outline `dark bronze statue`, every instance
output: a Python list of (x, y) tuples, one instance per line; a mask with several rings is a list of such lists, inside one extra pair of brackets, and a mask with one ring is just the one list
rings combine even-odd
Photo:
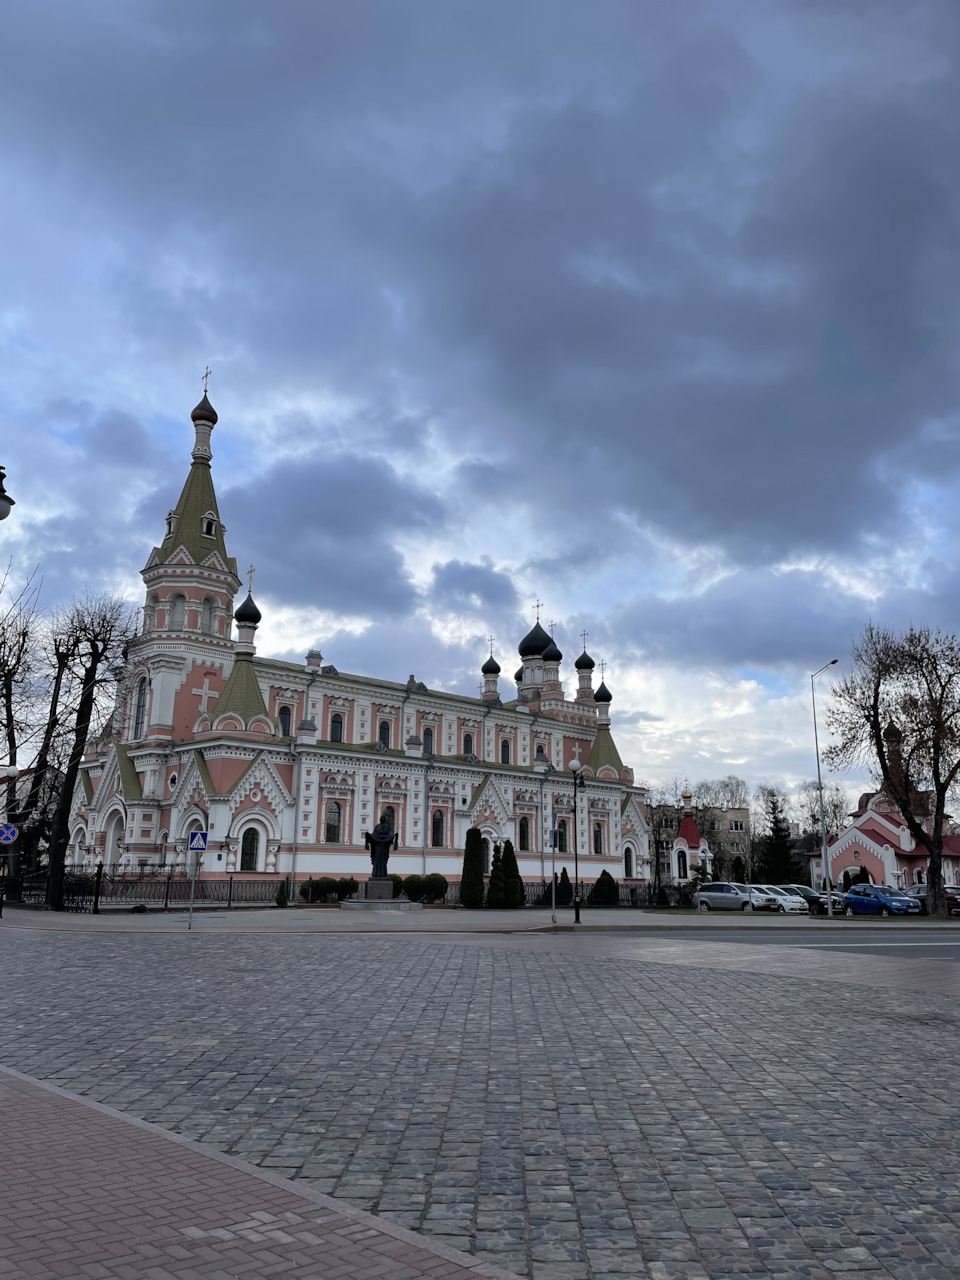
[(391, 823), (383, 816), (372, 832), (365, 832), (365, 847), (371, 850), (372, 874), (373, 879), (381, 879), (387, 876), (387, 865), (390, 852), (398, 847), (398, 835), (394, 834)]

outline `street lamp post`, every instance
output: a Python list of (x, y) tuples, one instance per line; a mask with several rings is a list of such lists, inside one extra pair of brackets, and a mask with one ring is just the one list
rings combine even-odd
[(574, 923), (580, 923), (580, 886), (578, 870), (578, 838), (579, 830), (578, 823), (577, 800), (578, 790), (582, 790), (585, 785), (581, 770), (582, 770), (582, 762), (577, 758), (570, 762), (570, 768), (573, 775), (573, 829), (575, 872), (574, 900), (575, 916)]
[(821, 856), (827, 905), (828, 918), (833, 917), (831, 883), (828, 863), (826, 823), (816, 714), (815, 685), (816, 678), (833, 665), (837, 665), (838, 659), (833, 659), (811, 675), (811, 691), (817, 772), (821, 833)]
[[(540, 834), (539, 841), (541, 849), (541, 870), (542, 878), (545, 873), (543, 855), (544, 801), (544, 783), (547, 777), (555, 773), (556, 769), (548, 760), (544, 751), (542, 744), (537, 744), (534, 765), (535, 770), (540, 773), (540, 796), (539, 819)], [(556, 874), (555, 870), (556, 850), (556, 821), (551, 822), (551, 913), (552, 924), (556, 924)]]

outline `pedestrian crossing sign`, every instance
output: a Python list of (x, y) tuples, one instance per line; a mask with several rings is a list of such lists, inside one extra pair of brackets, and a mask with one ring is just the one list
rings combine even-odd
[(189, 851), (194, 851), (201, 852), (206, 851), (207, 845), (207, 837), (208, 833), (205, 831), (193, 831), (189, 837)]

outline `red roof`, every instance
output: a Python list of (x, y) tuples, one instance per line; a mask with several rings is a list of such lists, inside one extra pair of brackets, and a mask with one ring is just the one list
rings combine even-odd
[(698, 848), (702, 839), (695, 817), (692, 813), (685, 813), (680, 826), (678, 837), (686, 841), (689, 848)]

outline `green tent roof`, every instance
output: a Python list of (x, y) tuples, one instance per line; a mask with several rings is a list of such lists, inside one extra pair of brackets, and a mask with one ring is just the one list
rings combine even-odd
[[(185, 548), (195, 563), (200, 564), (215, 550), (236, 576), (236, 561), (227, 555), (210, 465), (206, 459), (194, 459), (174, 512), (176, 517), (172, 531), (165, 537), (160, 547), (155, 549), (158, 563), (168, 563), (181, 545)], [(203, 520), (210, 512), (216, 517), (213, 536), (203, 535)]]
[(211, 723), (215, 723), (216, 719), (228, 712), (236, 714), (245, 726), (257, 715), (267, 716), (266, 708), (250, 654), (240, 653), (237, 657), (231, 672), (211, 714)]
[(623, 765), (608, 726), (602, 724), (598, 729), (587, 764), (595, 776), (603, 766), (609, 766), (614, 768), (619, 778)]

